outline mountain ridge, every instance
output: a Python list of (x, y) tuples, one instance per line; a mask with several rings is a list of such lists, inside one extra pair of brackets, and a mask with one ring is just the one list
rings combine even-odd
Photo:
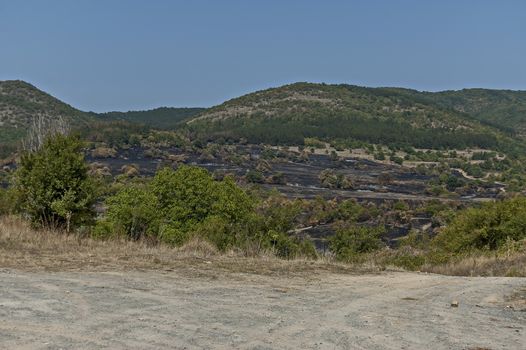
[[(477, 114), (463, 111), (452, 103), (453, 98), (445, 99), (438, 93), (424, 92), (403, 88), (373, 88), (344, 84), (329, 84), (300, 82), (258, 91), (229, 100), (220, 105), (209, 108), (187, 123), (195, 132), (212, 139), (216, 138), (237, 140), (244, 139), (256, 143), (301, 144), (306, 137), (318, 137), (326, 140), (343, 139), (344, 143), (351, 143), (351, 139), (371, 143), (406, 144), (422, 148), (454, 148), (477, 147), (503, 148), (498, 144), (509, 141), (509, 126), (503, 125), (497, 128), (489, 123), (488, 118), (482, 118)], [(517, 121), (526, 124), (526, 114)], [(526, 104), (526, 93), (523, 98)]]
[(253, 92), (229, 100), (209, 108), (191, 108), (160, 107), (153, 110), (97, 113), (81, 111), (26, 82), (20, 80), (0, 81), (0, 153), (12, 152), (17, 142), (24, 137), (25, 132), (35, 114), (50, 117), (66, 117), (81, 127), (89, 126), (90, 122), (108, 122), (121, 121), (162, 129), (176, 129), (182, 126), (188, 128), (201, 138), (212, 140), (218, 139), (247, 140), (254, 143), (303, 144), (305, 138), (313, 137), (331, 141), (336, 140), (351, 144), (356, 141), (370, 143), (406, 144), (418, 147), (443, 148), (479, 147), (502, 148), (502, 143), (523, 142), (526, 131), (526, 91), (498, 90), (479, 88), (433, 92), (397, 87), (368, 87), (345, 84), (331, 84), (299, 82)]

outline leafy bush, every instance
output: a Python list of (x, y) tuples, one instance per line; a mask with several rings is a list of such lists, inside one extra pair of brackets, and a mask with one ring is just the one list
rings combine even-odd
[(289, 237), (288, 233), (301, 209), (299, 202), (292, 202), (277, 196), (271, 196), (258, 207), (255, 199), (237, 185), (232, 178), (227, 176), (221, 181), (216, 181), (205, 169), (182, 165), (175, 171), (169, 168), (159, 171), (149, 185), (141, 187), (126, 185), (106, 200), (108, 211), (105, 219), (99, 222), (94, 232), (96, 236), (103, 237), (115, 234), (123, 234), (133, 239), (151, 237), (175, 245), (182, 245), (193, 237), (206, 240), (222, 251), (235, 247), (258, 252), (262, 250), (272, 250), (280, 257), (291, 258), (299, 255), (311, 257), (316, 255), (314, 247), (307, 241)]
[(246, 175), (246, 180), (251, 183), (262, 183), (264, 182), (264, 178), (263, 174), (259, 171), (255, 170), (249, 170)]
[(483, 249), (496, 250), (504, 244), (510, 239), (516, 241), (526, 238), (526, 198), (522, 197), (518, 197), (513, 199), (496, 202), (487, 203), (478, 208), (470, 208), (460, 212), (453, 220), (433, 241), (434, 246), (439, 250), (448, 253), (461, 253), (476, 249)]
[(81, 150), (82, 144), (78, 138), (60, 135), (56, 135), (47, 139), (39, 150), (32, 152), (27, 152), (22, 155), (18, 170), (15, 174), (14, 186), (20, 210), (29, 217), (33, 224), (66, 228), (69, 232), (70, 227), (88, 222), (93, 218), (92, 206), (95, 196), (95, 188), (92, 180), (88, 175), (88, 168)]
[(98, 228), (96, 231), (99, 236), (110, 236), (116, 234), (123, 234), (133, 239), (138, 239), (144, 237), (148, 234), (152, 234), (156, 235), (160, 219), (158, 211), (157, 199), (148, 189), (131, 186), (123, 188), (113, 196), (109, 197), (106, 201), (108, 208), (105, 220), (98, 223)]
[(101, 222), (99, 232), (105, 227), (125, 234), (131, 238), (136, 239), (147, 236), (154, 237), (166, 242), (177, 245), (183, 244), (193, 235), (201, 235), (214, 243), (222, 250), (234, 244), (236, 240), (234, 236), (239, 232), (239, 224), (245, 224), (250, 221), (250, 216), (254, 209), (255, 202), (248, 194), (236, 185), (232, 178), (227, 177), (222, 181), (214, 181), (211, 175), (204, 169), (196, 167), (181, 166), (176, 171), (166, 168), (158, 172), (150, 184), (142, 188), (126, 186), (106, 200), (108, 211), (105, 220)]
[(317, 254), (314, 246), (312, 242), (308, 240), (291, 237), (283, 233), (273, 230), (268, 231), (269, 242), (272, 250), (276, 256), (289, 259), (297, 257), (316, 258)]
[(0, 188), (0, 215), (3, 215), (11, 213), (14, 209), (13, 198), (13, 192)]
[(379, 249), (384, 245), (381, 239), (386, 230), (382, 227), (378, 227), (374, 228), (362, 226), (352, 226), (354, 227), (339, 229), (334, 236), (330, 238), (329, 245), (330, 249), (335, 255), (338, 260), (353, 261), (361, 254), (370, 253)]

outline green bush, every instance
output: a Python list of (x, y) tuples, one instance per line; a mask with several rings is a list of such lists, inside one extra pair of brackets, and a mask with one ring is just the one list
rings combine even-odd
[(259, 171), (255, 170), (249, 170), (246, 175), (246, 180), (251, 183), (263, 183), (265, 179), (264, 178), (263, 174)]
[(15, 212), (15, 203), (14, 192), (9, 190), (6, 190), (2, 188), (0, 188), (0, 215), (11, 214), (14, 210)]
[(242, 222), (253, 209), (255, 204), (254, 200), (243, 190), (237, 186), (232, 178), (227, 177), (222, 181), (214, 181), (211, 175), (204, 169), (196, 167), (182, 166), (175, 171), (167, 168), (157, 173), (150, 186), (152, 193), (157, 197), (160, 213), (162, 217), (162, 224), (177, 227), (186, 232), (192, 232), (196, 226), (212, 216), (216, 216), (232, 223)]
[(169, 168), (164, 168), (157, 173), (150, 185), (150, 189), (157, 199), (159, 204), (159, 209), (165, 221), (178, 223), (190, 226), (202, 221), (209, 215), (212, 210), (212, 206), (216, 198), (214, 181), (205, 169), (194, 167), (182, 166), (176, 171)]
[(447, 253), (462, 253), (477, 249), (496, 250), (509, 240), (517, 241), (526, 238), (526, 198), (522, 197), (496, 202), (487, 203), (478, 208), (470, 208), (459, 212), (453, 220), (433, 241), (434, 248)]
[(381, 238), (385, 231), (384, 227), (376, 227), (374, 228), (362, 226), (352, 226), (354, 227), (339, 229), (334, 236), (330, 238), (329, 243), (330, 250), (333, 252), (338, 260), (351, 261), (356, 259), (361, 254), (374, 252), (384, 246)]
[(316, 252), (311, 242), (290, 237), (286, 234), (292, 227), (301, 210), (301, 202), (287, 200), (279, 196), (272, 196), (258, 206), (256, 200), (237, 185), (231, 177), (226, 177), (221, 181), (215, 181), (205, 169), (182, 165), (175, 171), (168, 168), (159, 171), (151, 182), (147, 186), (126, 185), (105, 201), (108, 208), (106, 218), (97, 224), (94, 233), (97, 237), (105, 237), (122, 234), (134, 239), (146, 237), (154, 237), (159, 240), (174, 245), (181, 245), (196, 236), (210, 242), (222, 251), (235, 247), (247, 250), (273, 250), (279, 257), (292, 258), (297, 256), (316, 257)]
[(106, 201), (108, 209), (105, 220), (97, 224), (100, 226), (96, 233), (102, 233), (103, 228), (111, 230), (107, 235), (118, 234), (123, 234), (133, 239), (138, 239), (150, 235), (157, 235), (159, 222), (159, 215), (157, 202), (157, 198), (145, 188), (130, 186), (123, 188), (113, 196), (109, 197)]
[(236, 241), (236, 233), (237, 233), (233, 225), (223, 218), (216, 216), (210, 216), (194, 228), (192, 234), (203, 238), (214, 244), (220, 251), (224, 251), (230, 247), (238, 245), (239, 241)]
[(88, 175), (88, 168), (81, 150), (82, 144), (78, 138), (60, 135), (56, 135), (47, 139), (40, 150), (33, 152), (27, 152), (22, 155), (19, 167), (15, 174), (14, 181), (14, 187), (19, 207), (22, 212), (28, 216), (33, 224), (45, 226), (62, 227), (68, 230), (72, 227), (90, 222), (94, 214), (92, 207), (95, 197), (95, 188), (94, 183)]
[(297, 257), (316, 258), (317, 254), (314, 246), (312, 242), (306, 239), (301, 239), (289, 236), (287, 234), (273, 230), (269, 230), (268, 233), (270, 247), (274, 254), (279, 257), (288, 259), (292, 259)]
[(193, 235), (198, 235), (211, 241), (220, 249), (224, 250), (240, 241), (239, 234), (247, 232), (241, 227), (250, 223), (255, 207), (255, 201), (246, 192), (236, 185), (232, 177), (227, 177), (222, 181), (214, 181), (212, 177), (205, 169), (182, 165), (175, 171), (168, 167), (158, 172), (149, 185), (143, 187), (131, 186), (125, 186), (114, 195), (105, 200), (108, 210), (106, 217), (99, 225), (99, 234), (104, 228), (110, 228), (117, 233), (122, 233), (133, 239), (138, 239), (145, 236), (154, 237), (171, 244), (180, 245), (184, 243)]
[(91, 232), (91, 236), (92, 238), (101, 239), (105, 239), (114, 237), (118, 235), (120, 234), (115, 230), (115, 229), (114, 225), (108, 220), (100, 220), (102, 221), (98, 221)]

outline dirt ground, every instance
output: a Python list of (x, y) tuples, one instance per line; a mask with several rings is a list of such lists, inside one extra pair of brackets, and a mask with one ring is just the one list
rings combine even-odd
[[(206, 273), (146, 270), (89, 272), (85, 271), (24, 271), (16, 269), (0, 269), (0, 348), (9, 349), (524, 349), (526, 345), (526, 278), (492, 278), (451, 277), (421, 273), (388, 272), (360, 275), (332, 272), (311, 275), (262, 275), (250, 273), (215, 271), (212, 266)], [(450, 306), (453, 300), (459, 301), (458, 307)]]

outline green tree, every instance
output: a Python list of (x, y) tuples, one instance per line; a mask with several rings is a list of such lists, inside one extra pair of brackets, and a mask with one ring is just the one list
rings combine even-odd
[(95, 187), (93, 181), (88, 175), (88, 168), (81, 150), (82, 144), (78, 138), (58, 134), (47, 138), (41, 148), (33, 152), (27, 152), (23, 154), (17, 171), (14, 178), (14, 185), (20, 210), (29, 217), (33, 224), (64, 228), (68, 231), (74, 226), (89, 222), (94, 217), (92, 207), (95, 197)]

